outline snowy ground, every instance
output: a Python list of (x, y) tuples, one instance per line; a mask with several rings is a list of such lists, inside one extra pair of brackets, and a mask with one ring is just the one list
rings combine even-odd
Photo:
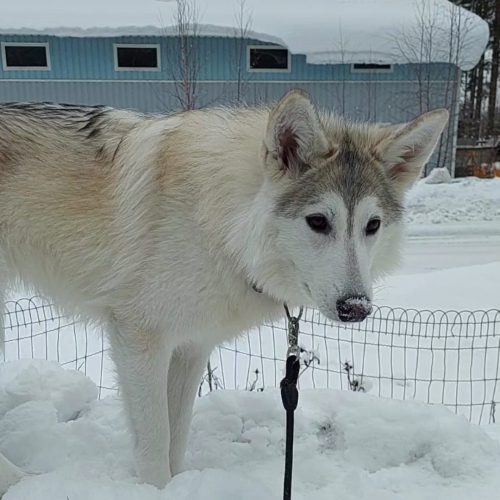
[(472, 178), (458, 179), (449, 184), (427, 184), (422, 181), (412, 189), (408, 197), (408, 218), (411, 223), (427, 225), (455, 222), (463, 223), (469, 221), (500, 221), (500, 205), (499, 201), (500, 183), (500, 178), (485, 180)]
[[(46, 362), (26, 363), (14, 362), (0, 367), (0, 450), (17, 463), (42, 474), (25, 479), (6, 494), (3, 500), (140, 500), (253, 500), (281, 498), (284, 441), (283, 414), (277, 389), (259, 393), (220, 391), (198, 401), (187, 458), (188, 471), (176, 477), (165, 491), (160, 492), (150, 486), (137, 484), (133, 471), (130, 442), (120, 404), (113, 396), (100, 401), (96, 400), (97, 390), (90, 381), (78, 372), (63, 371), (58, 365)], [(456, 500), (469, 500), (475, 496), (484, 500), (497, 499), (500, 486), (500, 444), (481, 430), (443, 408), (379, 398), (364, 394), (324, 390), (302, 391), (297, 417), (294, 500), (330, 500), (337, 497), (346, 500), (437, 500), (448, 496)]]
[[(302, 390), (297, 425), (295, 499), (391, 500), (440, 499), (446, 495), (456, 500), (473, 498), (497, 499), (500, 485), (500, 426), (477, 427), (451, 412), (456, 411), (475, 422), (490, 422), (493, 408), (488, 402), (500, 399), (496, 391), (499, 368), (500, 318), (496, 312), (477, 316), (434, 313), (405, 313), (408, 323), (382, 317), (389, 311), (384, 309), (358, 329), (333, 328), (311, 313), (302, 324), (302, 342), (322, 360), (301, 375)], [(247, 340), (229, 346), (212, 360), (217, 374), (226, 387), (246, 388), (256, 379), (254, 369), (260, 369), (255, 388), (265, 387), (264, 392), (218, 391), (198, 400), (188, 456), (188, 471), (175, 479), (164, 492), (136, 483), (132, 465), (130, 440), (115, 391), (101, 390), (102, 401), (93, 382), (76, 372), (65, 370), (52, 363), (11, 362), (0, 366), (0, 451), (20, 466), (45, 473), (25, 480), (6, 495), (5, 500), (161, 499), (207, 500), (280, 498), (283, 457), (283, 414), (275, 387), (282, 376), (282, 365), (271, 358), (284, 356), (285, 346), (284, 323), (252, 333)], [(469, 179), (448, 185), (420, 185), (409, 195), (410, 217), (408, 250), (402, 268), (378, 290), (376, 303), (381, 306), (454, 310), (499, 309), (498, 286), (500, 279), (500, 180)], [(6, 358), (31, 357), (57, 359), (67, 367), (84, 369), (100, 386), (112, 387), (114, 383), (110, 364), (101, 356), (102, 340), (60, 318), (49, 308), (34, 310), (25, 300), (7, 317), (7, 325), (21, 325), (7, 331)], [(352, 376), (363, 385), (367, 393), (335, 390), (349, 387), (343, 362), (354, 364)], [(448, 409), (398, 399), (428, 401), (450, 405)]]
[[(403, 264), (396, 274), (401, 275), (417, 274), (439, 270), (473, 266), (498, 262), (500, 254), (500, 222), (496, 222), (457, 224), (450, 224), (431, 227), (425, 226), (426, 234), (422, 235), (417, 225), (410, 228), (414, 233), (410, 238), (405, 250)], [(428, 234), (434, 229), (434, 234)]]

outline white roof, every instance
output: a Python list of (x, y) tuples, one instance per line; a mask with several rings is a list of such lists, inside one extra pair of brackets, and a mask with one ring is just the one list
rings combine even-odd
[[(475, 15), (444, 0), (245, 0), (245, 8), (251, 19), (249, 36), (263, 41), (283, 44), (293, 53), (305, 54), (309, 63), (375, 62), (400, 63), (429, 61), (436, 62), (454, 62), (466, 71), (477, 64), (487, 44), (489, 32), (487, 23)], [(1, 6), (0, 34), (40, 34), (78, 37), (136, 35), (164, 35), (174, 23), (176, 2), (171, 0), (11, 0)], [(235, 36), (236, 19), (238, 7), (237, 0), (197, 0), (199, 33), (206, 36)], [(427, 33), (422, 48), (422, 30)]]

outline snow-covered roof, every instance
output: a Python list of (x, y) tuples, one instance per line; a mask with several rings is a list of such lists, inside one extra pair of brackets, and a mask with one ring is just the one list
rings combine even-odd
[[(245, 21), (251, 21), (248, 36), (265, 42), (278, 43), (288, 47), (292, 53), (306, 54), (308, 62), (317, 64), (382, 62), (391, 63), (426, 62), (453, 62), (465, 70), (473, 68), (479, 60), (487, 44), (489, 32), (487, 23), (473, 14), (445, 0), (244, 0)], [(0, 34), (39, 34), (84, 37), (101, 36), (164, 35), (175, 22), (176, 0), (15, 0), (2, 5), (0, 17)], [(240, 0), (197, 0), (199, 35), (235, 37)]]

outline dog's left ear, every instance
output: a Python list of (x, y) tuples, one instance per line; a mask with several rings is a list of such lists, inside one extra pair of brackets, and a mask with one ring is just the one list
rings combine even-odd
[(382, 159), (388, 176), (398, 190), (403, 192), (410, 188), (418, 179), (422, 169), (432, 154), (438, 142), (440, 136), (448, 120), (449, 112), (444, 109), (439, 109), (424, 114), (400, 128), (380, 142), (375, 149), (377, 156)]
[(297, 178), (308, 169), (312, 160), (319, 156), (326, 156), (328, 152), (328, 144), (321, 124), (314, 106), (305, 92), (298, 90), (292, 90), (282, 99), (270, 113), (265, 140), (266, 156), (270, 155), (274, 164), (272, 169), (276, 171), (276, 161), (278, 166), (278, 171), (271, 172), (275, 174), (288, 174)]

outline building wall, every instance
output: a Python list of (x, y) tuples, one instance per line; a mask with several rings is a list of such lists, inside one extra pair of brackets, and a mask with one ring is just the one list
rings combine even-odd
[[(135, 109), (144, 112), (165, 112), (179, 108), (178, 87), (174, 80), (177, 73), (172, 55), (177, 53), (177, 42), (173, 38), (145, 37), (93, 38), (69, 38), (14, 36), (0, 36), (0, 41), (39, 42), (50, 41), (51, 71), (0, 71), (0, 102), (17, 101), (49, 101), (82, 104), (104, 104), (119, 108)], [(305, 56), (293, 55), (290, 73), (250, 73), (246, 71), (246, 53), (245, 49), (244, 69), (241, 73), (242, 83), (240, 87), (243, 100), (250, 104), (259, 104), (277, 100), (292, 88), (301, 88), (309, 93), (318, 106), (339, 112), (354, 119), (394, 123), (408, 121), (424, 110), (449, 106), (452, 91), (448, 79), (454, 68), (444, 64), (421, 65), (396, 65), (391, 73), (352, 73), (350, 64), (312, 65), (306, 63)], [(198, 107), (235, 102), (237, 96), (237, 61), (240, 40), (220, 38), (199, 39), (199, 67), (196, 103)], [(113, 43), (160, 43), (161, 71), (114, 71)], [(451, 167), (454, 125), (453, 121), (445, 135), (445, 145), (440, 163)], [(430, 161), (429, 170), (438, 161), (437, 156)], [(246, 40), (247, 44), (260, 44), (254, 40)]]
[[(0, 35), (0, 42), (48, 42), (52, 67), (50, 71), (4, 71), (0, 65), (0, 79), (117, 80), (174, 80), (178, 72), (178, 60), (175, 55), (179, 49), (178, 41), (172, 37), (126, 37), (92, 38), (16, 35)], [(236, 38), (206, 37), (197, 39), (196, 51), (198, 55), (199, 79), (206, 81), (225, 81), (236, 80), (238, 76), (238, 65), (241, 40)], [(246, 51), (245, 51), (243, 73), (246, 79), (273, 81), (317, 81), (366, 80), (367, 74), (351, 72), (350, 64), (324, 65), (307, 64), (305, 55), (292, 55), (291, 71), (287, 73), (250, 73), (246, 71)], [(113, 43), (144, 44), (160, 44), (161, 71), (115, 71)], [(448, 72), (448, 64), (427, 64), (424, 76), (419, 65), (398, 64), (391, 73), (370, 73), (370, 79), (380, 81), (399, 81), (417, 79), (419, 74), (426, 79), (437, 80), (446, 79)], [(264, 45), (260, 41), (249, 39), (243, 41), (244, 45)]]

